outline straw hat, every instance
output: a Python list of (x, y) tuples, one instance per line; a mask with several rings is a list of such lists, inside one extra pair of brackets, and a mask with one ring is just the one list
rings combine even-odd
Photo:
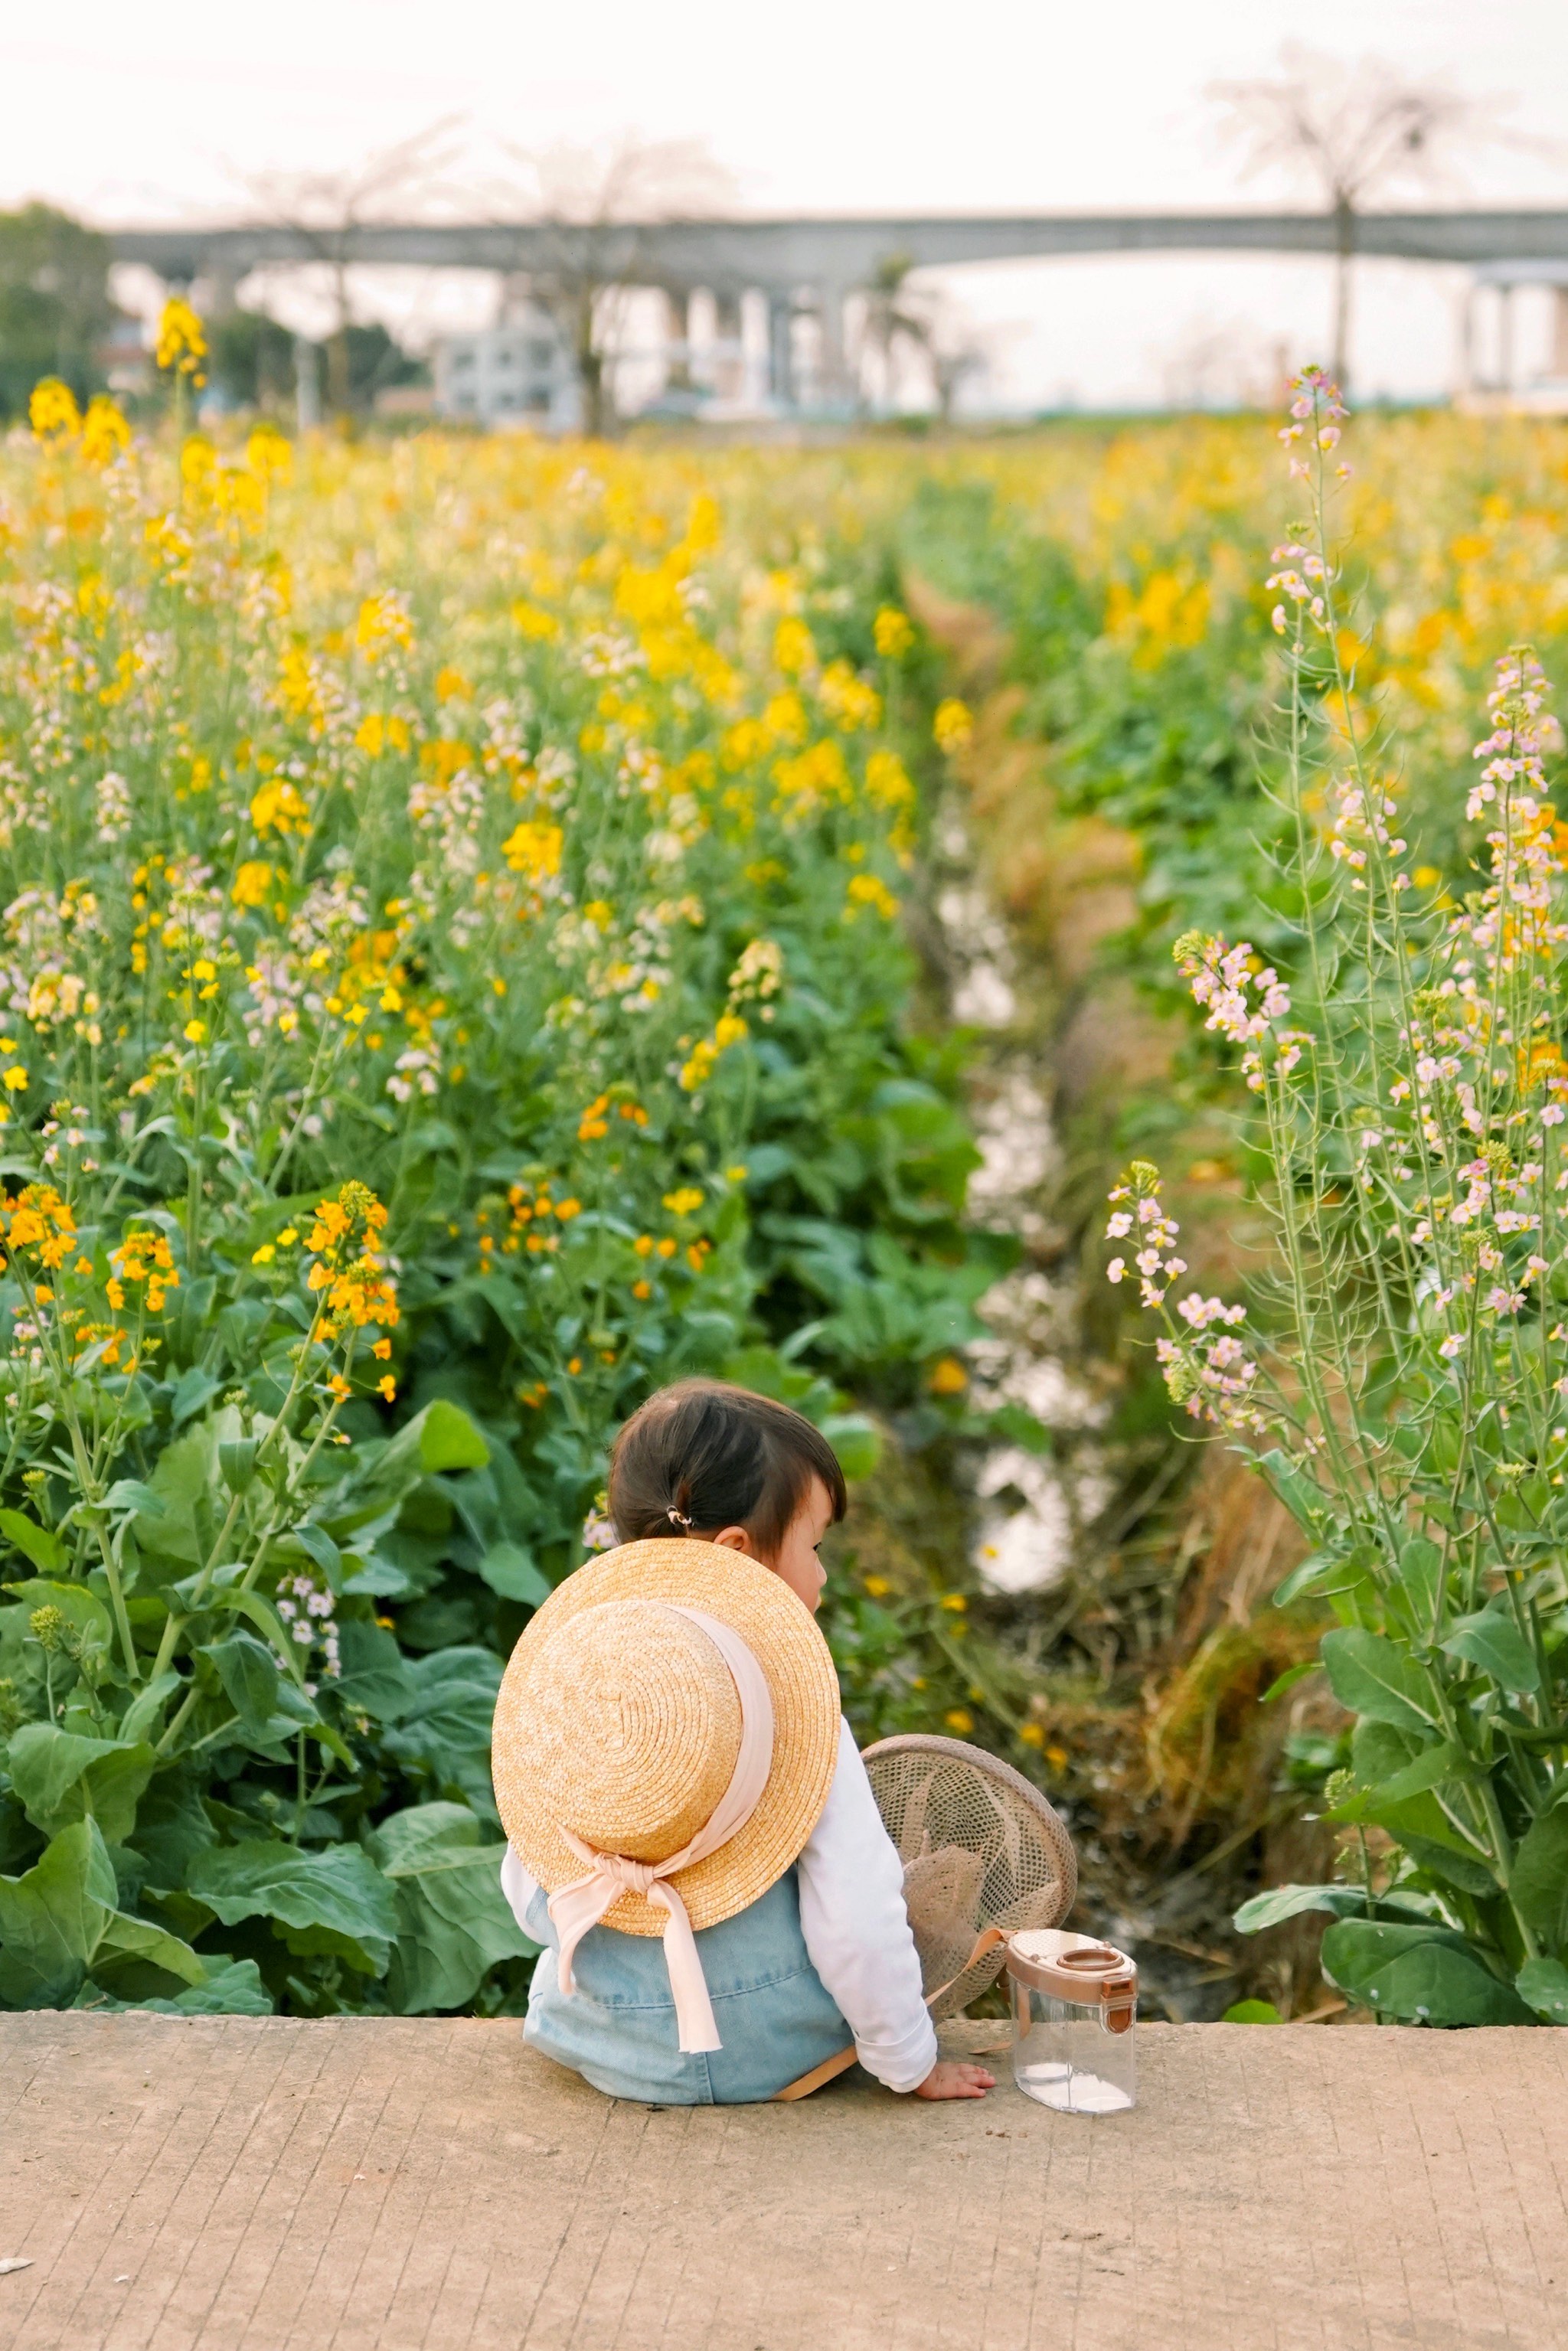
[[(807, 1608), (775, 1573), (734, 1550), (684, 1537), (633, 1541), (579, 1568), (535, 1614), (516, 1646), (497, 1698), (491, 1762), (497, 1805), (510, 1844), (547, 1893), (580, 1879), (584, 1864), (561, 1834), (563, 1827), (600, 1851), (653, 1863), (679, 1853), (712, 1813), (733, 1776), (741, 1743), (741, 1709), (734, 1678), (712, 1639), (678, 1609), (695, 1609), (732, 1628), (752, 1653), (767, 1682), (775, 1719), (771, 1768), (755, 1811), (728, 1843), (671, 1876), (696, 1931), (733, 1917), (764, 1894), (797, 1861), (824, 1807), (838, 1754), (841, 1698), (829, 1649)], [(663, 1936), (669, 1914), (642, 1895), (625, 1891), (603, 1914), (605, 1924), (632, 1935)]]

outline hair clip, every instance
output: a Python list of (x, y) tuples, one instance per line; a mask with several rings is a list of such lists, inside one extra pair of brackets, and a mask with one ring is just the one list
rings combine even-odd
[(690, 1517), (684, 1514), (674, 1506), (670, 1506), (666, 1511), (667, 1518), (689, 1533), (692, 1528), (693, 1522)]

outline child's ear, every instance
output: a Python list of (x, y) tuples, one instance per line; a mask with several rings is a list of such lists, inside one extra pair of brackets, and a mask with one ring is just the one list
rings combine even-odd
[(734, 1550), (752, 1558), (760, 1558), (747, 1530), (741, 1526), (732, 1525), (705, 1538), (707, 1541)]

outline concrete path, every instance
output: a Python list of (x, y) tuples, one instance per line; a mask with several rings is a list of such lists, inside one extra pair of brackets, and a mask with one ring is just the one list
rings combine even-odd
[(981, 2105), (897, 2103), (855, 2074), (797, 2107), (655, 2111), (611, 2102), (524, 2050), (516, 2024), (480, 2022), (195, 2020), (40, 2013), (0, 2018), (0, 2253), (34, 2264), (0, 2277), (0, 2346), (6, 2351), (1559, 2351), (1568, 2343), (1568, 2032), (1140, 2026), (1143, 2102), (1134, 2113), (1097, 2122), (1049, 2114), (1004, 2085)]

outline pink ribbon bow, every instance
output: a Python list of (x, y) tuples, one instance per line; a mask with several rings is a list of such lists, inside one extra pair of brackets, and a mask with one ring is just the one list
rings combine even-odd
[(755, 1656), (731, 1627), (696, 1609), (669, 1603), (710, 1637), (732, 1674), (741, 1708), (741, 1740), (730, 1782), (706, 1823), (676, 1853), (655, 1864), (599, 1852), (561, 1824), (559, 1834), (588, 1867), (587, 1875), (560, 1887), (549, 1897), (547, 1907), (559, 1934), (558, 1981), (564, 1995), (574, 1991), (572, 1960), (580, 1939), (625, 1891), (640, 1895), (669, 1914), (664, 1944), (679, 2032), (679, 2049), (685, 2053), (711, 2053), (722, 2047), (689, 1916), (677, 1888), (664, 1881), (720, 1848), (748, 1822), (766, 1787), (772, 1759), (775, 1724), (768, 1686)]

